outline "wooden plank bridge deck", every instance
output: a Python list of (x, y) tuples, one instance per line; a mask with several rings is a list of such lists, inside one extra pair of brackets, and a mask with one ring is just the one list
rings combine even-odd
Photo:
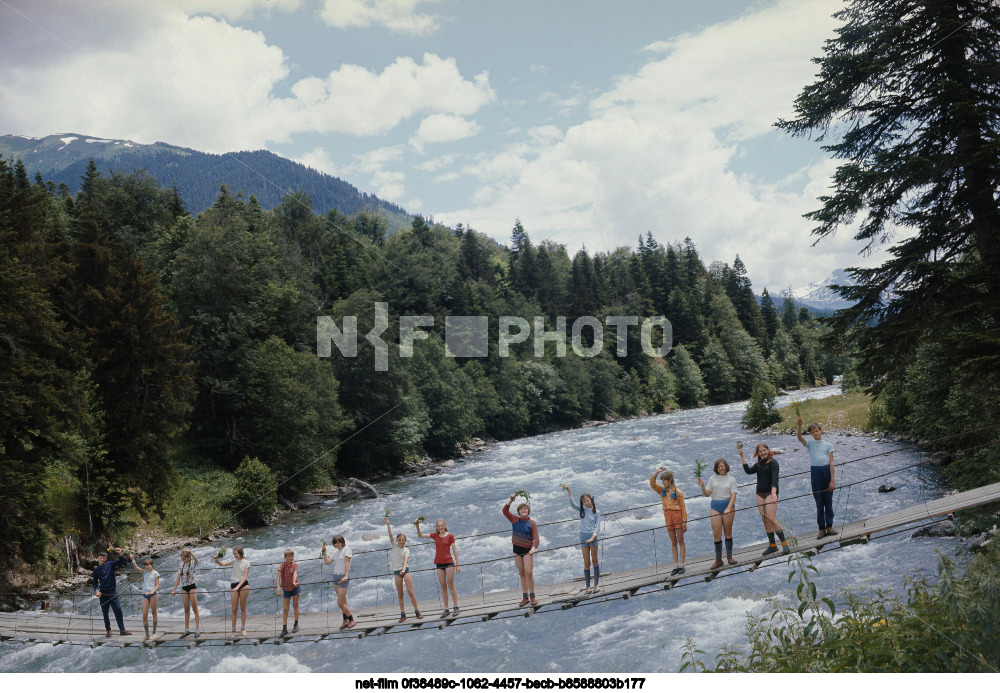
[[(540, 612), (571, 608), (581, 603), (612, 598), (630, 598), (642, 589), (661, 590), (693, 582), (710, 581), (730, 570), (754, 570), (762, 565), (782, 562), (787, 558), (779, 552), (764, 559), (761, 555), (764, 543), (739, 548), (733, 555), (740, 564), (711, 571), (714, 556), (701, 556), (688, 561), (685, 574), (671, 577), (669, 563), (601, 575), (602, 591), (585, 595), (581, 580), (536, 586), (539, 607), (519, 608), (521, 592), (501, 591), (460, 597), (461, 611), (459, 617), (443, 619), (438, 615), (426, 615), (418, 621), (409, 610), (407, 622), (398, 623), (398, 606), (394, 604), (353, 610), (357, 625), (351, 630), (339, 630), (340, 616), (339, 611), (300, 613), (300, 630), (292, 637), (280, 637), (281, 615), (248, 615), (246, 624), (248, 635), (232, 637), (229, 616), (203, 618), (200, 637), (183, 636), (183, 619), (159, 620), (159, 634), (155, 640), (143, 642), (141, 618), (126, 618), (125, 625), (134, 635), (106, 638), (102, 618), (95, 608), (90, 615), (52, 613), (44, 611), (0, 613), (0, 641), (118, 647), (192, 647), (202, 645), (243, 645), (278, 644), (329, 639), (354, 638), (437, 628), (521, 614), (527, 617)], [(793, 553), (815, 555), (828, 546), (846, 546), (867, 542), (872, 535), (1000, 500), (1000, 482), (961, 493), (955, 493), (880, 516), (836, 526), (837, 536), (817, 540), (815, 531), (796, 536), (790, 543)]]

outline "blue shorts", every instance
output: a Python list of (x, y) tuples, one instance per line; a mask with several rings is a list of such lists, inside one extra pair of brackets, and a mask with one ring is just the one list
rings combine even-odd
[(157, 592), (153, 592), (152, 594), (143, 594), (142, 597), (147, 600), (151, 600), (153, 597), (157, 596)]
[(349, 584), (350, 580), (349, 579), (343, 583), (339, 581), (344, 578), (344, 574), (333, 574), (332, 577), (333, 586), (338, 589), (348, 589)]
[(293, 590), (286, 590), (282, 589), (282, 595), (284, 599), (288, 599), (295, 596), (298, 596), (300, 592), (300, 586), (296, 585)]
[(725, 512), (729, 505), (730, 501), (729, 499), (722, 499), (718, 500), (712, 499), (710, 502), (710, 506), (711, 510), (715, 511), (721, 514)]
[(401, 577), (409, 573), (410, 573), (410, 568), (408, 567), (404, 570), (397, 570), (393, 571), (394, 575), (397, 576)]
[(594, 547), (598, 546), (596, 537), (593, 541), (589, 541), (590, 537), (594, 535), (582, 532), (580, 534), (580, 547)]

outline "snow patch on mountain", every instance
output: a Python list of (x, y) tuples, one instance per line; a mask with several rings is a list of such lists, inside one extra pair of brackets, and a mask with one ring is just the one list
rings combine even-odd
[(828, 287), (831, 285), (852, 286), (856, 284), (844, 269), (837, 269), (824, 279), (792, 290), (792, 295), (799, 303), (820, 308), (839, 309), (848, 307), (853, 304)]

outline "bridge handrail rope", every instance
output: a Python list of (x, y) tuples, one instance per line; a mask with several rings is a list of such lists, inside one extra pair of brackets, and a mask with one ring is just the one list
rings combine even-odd
[[(920, 461), (846, 484), (837, 485), (837, 489), (850, 491), (852, 487), (886, 476), (917, 467), (926, 463)], [(655, 536), (655, 531), (664, 527), (655, 526), (642, 528), (611, 535), (602, 535), (601, 544), (608, 540), (620, 538), (653, 531)], [(512, 556), (507, 555), (473, 562), (463, 562), (462, 567), (480, 566), (512, 560)], [(351, 580), (355, 581), (375, 579), (379, 580), (393, 577), (392, 572), (356, 576), (352, 575)], [(556, 551), (578, 547), (577, 542), (572, 544), (560, 545), (536, 550), (536, 554)], [(970, 451), (989, 446), (1000, 442), (1000, 437), (988, 442), (958, 450), (954, 454)], [(797, 495), (778, 499), (778, 503), (783, 503), (815, 495), (815, 492), (811, 491)], [(230, 589), (220, 590), (199, 590), (199, 594), (227, 594)], [(734, 509), (734, 512), (755, 511), (759, 510), (756, 505), (750, 505)], [(412, 568), (411, 573), (431, 572), (437, 569), (433, 567), (425, 568)], [(320, 581), (306, 582), (300, 582), (301, 586), (318, 585), (324, 585), (328, 581), (320, 579)], [(710, 514), (687, 519), (689, 523), (697, 522), (710, 518)], [(638, 506), (640, 507), (608, 513), (608, 515), (616, 514), (647, 508), (651, 506)], [(385, 552), (385, 548), (362, 552), (358, 552), (355, 556), (372, 553)], [(252, 591), (275, 589), (267, 585), (266, 587), (253, 587), (247, 588)], [(281, 564), (281, 563), (261, 563), (252, 567), (264, 567)], [(63, 597), (75, 594), (87, 597), (87, 593), (63, 593)], [(645, 548), (640, 543), (640, 547), (647, 556), (649, 555)], [(132, 592), (129, 596), (140, 596), (137, 592)], [(303, 559), (302, 562), (323, 559)], [(611, 518), (615, 521), (621, 524), (619, 518)], [(558, 521), (550, 524), (557, 524), (566, 521)], [(210, 568), (207, 570), (217, 570), (220, 568)], [(491, 532), (487, 534), (494, 534), (497, 532)], [(885, 453), (879, 453), (878, 457)], [(95, 608), (91, 605), (91, 611)]]
[[(838, 469), (851, 464), (880, 457), (886, 457), (896, 453), (929, 446), (944, 440), (992, 429), (1000, 426), (1000, 422), (994, 424), (921, 442), (895, 449), (848, 460), (835, 464)], [(612, 515), (621, 514), (658, 507), (659, 503), (646, 504), (618, 510), (602, 511), (601, 514), (606, 518)], [(469, 539), (508, 533), (505, 528), (486, 532), (464, 535), (456, 535), (456, 540)], [(537, 523), (539, 528), (574, 522), (578, 522), (578, 517)], [(919, 466), (925, 462), (918, 462), (889, 472), (862, 480), (858, 483)], [(782, 475), (782, 481), (810, 473), (809, 469)], [(958, 450), (951, 453), (955, 455), (989, 445), (998, 440), (994, 439), (988, 443)], [(381, 548), (354, 552), (354, 557), (386, 550)], [(430, 542), (408, 542), (408, 547), (431, 546)], [(739, 489), (753, 487), (756, 483), (752, 481), (739, 485)], [(305, 558), (297, 562), (304, 563), (320, 560), (322, 558)], [(255, 564), (261, 566), (280, 565), (281, 561)], [(201, 570), (222, 570), (227, 568), (207, 567)], [(756, 505), (736, 510), (756, 509)], [(791, 500), (802, 496), (796, 496), (778, 500)], [(696, 521), (709, 516), (703, 516), (688, 521)], [(844, 484), (837, 487), (844, 488)]]
[[(925, 524), (917, 525), (910, 523), (904, 527), (885, 531), (871, 536), (870, 540), (881, 539), (929, 526), (937, 522), (936, 518), (928, 516), (928, 520)], [(768, 562), (759, 567), (744, 566), (739, 569), (732, 569), (718, 574), (715, 579), (729, 578), (763, 568), (785, 565), (786, 561)], [(576, 603), (575, 608), (604, 604), (625, 598), (624, 592), (606, 594), (599, 597)], [(198, 645), (204, 647), (223, 647), (237, 645), (253, 645), (257, 643), (244, 640), (233, 643), (220, 637), (199, 642)], [(326, 635), (322, 638), (331, 640), (344, 639), (357, 639), (357, 633), (349, 632), (342, 633), (329, 632), (329, 622)], [(630, 594), (629, 599), (656, 594), (662, 591), (662, 587), (650, 585), (653, 589), (642, 591), (638, 590)], [(518, 610), (511, 613), (499, 613), (490, 620), (496, 621), (523, 617), (522, 611)], [(674, 584), (670, 591), (703, 584), (701, 579)], [(187, 648), (192, 644), (185, 641), (165, 641), (159, 647), (180, 647)], [(823, 549), (825, 554), (850, 547), (846, 545), (830, 544)], [(466, 625), (479, 624), (481, 620), (457, 620), (452, 622), (451, 627)], [(67, 639), (63, 644), (86, 646), (92, 646), (91, 642), (79, 642)], [(556, 604), (544, 605), (552, 608), (542, 608), (538, 613), (545, 613), (556, 610)], [(409, 631), (406, 629), (385, 630), (383, 634), (397, 634)], [(801, 560), (801, 557), (793, 556), (787, 560)], [(4, 592), (2, 596), (10, 596)]]

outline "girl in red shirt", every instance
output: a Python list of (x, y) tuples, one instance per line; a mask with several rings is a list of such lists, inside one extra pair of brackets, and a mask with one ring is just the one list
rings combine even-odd
[[(433, 538), (436, 548), (434, 562), (437, 569), (437, 574), (443, 597), (444, 609), (441, 618), (455, 617), (459, 616), (459, 609), (457, 593), (454, 583), (454, 575), (460, 571), (457, 549), (454, 536), (448, 531), (446, 522), (443, 518), (436, 521), (436, 531), (430, 534), (423, 534), (420, 527), (420, 519), (414, 522), (419, 538)], [(449, 590), (455, 605), (453, 612), (448, 609), (448, 596)]]

